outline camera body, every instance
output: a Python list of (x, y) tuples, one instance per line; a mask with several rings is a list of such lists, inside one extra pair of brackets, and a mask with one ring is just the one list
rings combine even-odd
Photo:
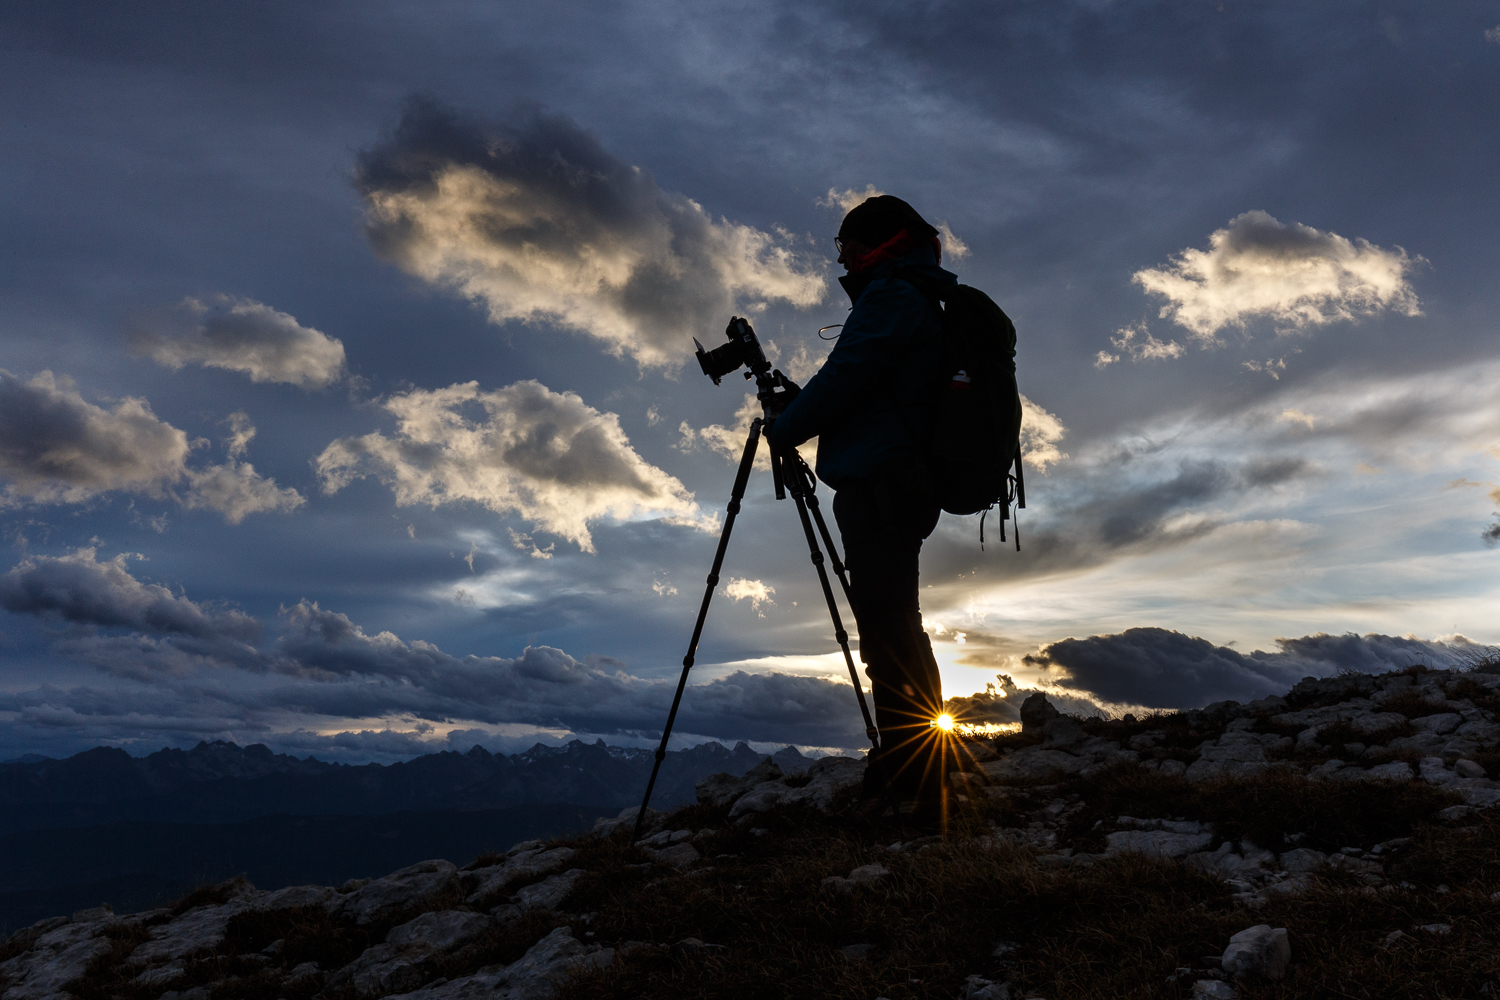
[(726, 329), (727, 343), (710, 351), (704, 349), (695, 337), (696, 357), (704, 374), (708, 375), (717, 386), (723, 377), (742, 366), (748, 367), (747, 379), (770, 372), (771, 365), (764, 353), (753, 329), (746, 319), (733, 316)]

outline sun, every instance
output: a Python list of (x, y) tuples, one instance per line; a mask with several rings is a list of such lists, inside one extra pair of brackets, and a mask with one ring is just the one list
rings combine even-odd
[(954, 730), (955, 723), (952, 717), (945, 713), (937, 716), (932, 723), (935, 727), (945, 732), (950, 733)]

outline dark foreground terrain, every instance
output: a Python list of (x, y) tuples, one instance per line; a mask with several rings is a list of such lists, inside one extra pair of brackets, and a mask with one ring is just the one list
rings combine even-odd
[(339, 884), (351, 878), (379, 877), (416, 859), (435, 857), (470, 857), (539, 836), (568, 836), (590, 830), (597, 818), (619, 809), (568, 805), (545, 805), (496, 810), (410, 812), (376, 816), (269, 816), (232, 824), (117, 823), (93, 827), (0, 835), (0, 934), (29, 925), (41, 918), (107, 903), (121, 913), (170, 903), (195, 887), (243, 874), (257, 885), (273, 887), (316, 882)]
[[(989, 742), (950, 740), (954, 791), (942, 829), (906, 828), (893, 816), (860, 819), (851, 809), (863, 764), (831, 757), (792, 777), (768, 765), (699, 784), (699, 804), (649, 818), (647, 838), (632, 843), (630, 823), (603, 822), (591, 834), (526, 843), (456, 865), (428, 860), (371, 882), (260, 891), (240, 879), (200, 889), (169, 907), (123, 917), (99, 910), (56, 917), (11, 937), (0, 949), (6, 1000), (30, 1000), (64, 992), (81, 1000), (353, 1000), (399, 995), (413, 1000), (638, 998), (1068, 998), (1473, 998), (1500, 992), (1500, 784), (1495, 783), (1500, 674), (1488, 663), (1470, 672), (1409, 671), (1301, 683), (1285, 697), (1132, 720), (1074, 720), (1031, 705), (1027, 731)], [(1290, 947), (1274, 961), (1244, 964), (1229, 947), (1230, 937), (1259, 925)]]

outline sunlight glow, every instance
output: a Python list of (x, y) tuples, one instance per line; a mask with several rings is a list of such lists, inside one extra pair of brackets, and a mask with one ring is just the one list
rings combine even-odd
[(934, 726), (946, 732), (952, 732), (955, 724), (953, 718), (949, 715), (945, 713), (936, 717), (933, 722)]

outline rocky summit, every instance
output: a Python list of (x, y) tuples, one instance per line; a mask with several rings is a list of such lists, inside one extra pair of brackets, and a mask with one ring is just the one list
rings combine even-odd
[(789, 774), (769, 758), (742, 775), (716, 774), (697, 782), (697, 805), (646, 815), (644, 837), (634, 841), (635, 809), (599, 822), (590, 835), (514, 845), (458, 865), (426, 859), (378, 879), (262, 891), (241, 878), (198, 889), (172, 906), (123, 916), (104, 906), (43, 920), (0, 944), (0, 1000), (154, 1000), (446, 998), (797, 996), (1019, 1000), (1034, 997), (1492, 996), (1500, 992), (1500, 789), (1500, 664), (1305, 680), (1280, 697), (1114, 721), (1066, 716), (1035, 694), (1022, 709), (1023, 730), (987, 739), (956, 737), (942, 744), (950, 790), (945, 818), (933, 827), (905, 826), (898, 810), (877, 817), (857, 805), (863, 762), (830, 756)]

